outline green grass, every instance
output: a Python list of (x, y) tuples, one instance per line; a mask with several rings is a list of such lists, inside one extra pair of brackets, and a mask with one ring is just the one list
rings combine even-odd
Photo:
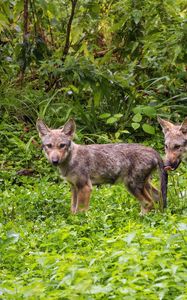
[(50, 173), (45, 176), (27, 177), (17, 176), (13, 185), (11, 176), (6, 175), (6, 188), (2, 183), (1, 200), (1, 220), (0, 229), (1, 233), (0, 246), (1, 258), (0, 279), (0, 299), (131, 299), (173, 299), (180, 300), (187, 299), (187, 275), (186, 271), (187, 263), (187, 199), (185, 189), (186, 173), (171, 175), (169, 191), (169, 207), (163, 214), (157, 210), (144, 217), (139, 216), (139, 203), (119, 185), (94, 188), (91, 201), (90, 209), (87, 213), (74, 216), (70, 214), (70, 193), (68, 185), (58, 181), (55, 171), (50, 169)]
[[(58, 174), (47, 162), (40, 149), (27, 143), (34, 132), (30, 131), (29, 136), (21, 136), (22, 129), (13, 126), (8, 130), (3, 132), (1, 143), (0, 163), (1, 167), (0, 192), (0, 300), (19, 300), (23, 299), (34, 300), (90, 300), (94, 299), (157, 300), (187, 300), (187, 193), (186, 189), (187, 173), (186, 164), (181, 165), (178, 170), (170, 174), (169, 180), (168, 207), (162, 214), (157, 208), (145, 217), (139, 217), (140, 208), (139, 203), (120, 185), (111, 186), (107, 185), (98, 188), (94, 188), (91, 199), (90, 209), (86, 214), (70, 215), (70, 187), (60, 179)], [(21, 176), (16, 173), (25, 168), (34, 170), (33, 176)]]

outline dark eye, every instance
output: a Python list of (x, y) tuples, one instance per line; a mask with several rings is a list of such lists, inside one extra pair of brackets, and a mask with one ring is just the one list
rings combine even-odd
[(48, 144), (46, 145), (48, 148), (52, 148), (52, 144)]
[(61, 148), (63, 148), (67, 145), (62, 143), (58, 146)]
[(168, 147), (165, 143), (165, 147), (167, 150)]
[(175, 145), (174, 148), (175, 150), (180, 149), (180, 145)]

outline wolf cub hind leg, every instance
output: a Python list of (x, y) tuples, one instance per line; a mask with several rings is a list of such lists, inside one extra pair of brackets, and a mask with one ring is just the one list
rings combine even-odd
[(133, 195), (139, 200), (141, 206), (141, 210), (140, 215), (144, 215), (146, 214), (154, 208), (154, 202), (149, 193), (147, 189), (146, 188), (146, 184), (142, 183), (138, 185), (137, 183), (136, 187), (134, 183), (133, 184), (129, 182), (126, 185), (128, 189), (131, 193)]

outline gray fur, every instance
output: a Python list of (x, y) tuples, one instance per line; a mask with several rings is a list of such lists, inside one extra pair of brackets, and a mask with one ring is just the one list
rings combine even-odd
[[(165, 174), (163, 168), (163, 163), (159, 154), (152, 148), (137, 144), (104, 144), (82, 145), (75, 144), (72, 140), (75, 129), (75, 123), (71, 120), (66, 123), (62, 129), (49, 129), (40, 119), (37, 123), (37, 128), (43, 143), (43, 148), (48, 160), (59, 168), (62, 175), (72, 186), (73, 197), (72, 204), (72, 212), (78, 212), (80, 201), (84, 205), (88, 200), (83, 199), (86, 194), (85, 198), (89, 198), (89, 194), (93, 185), (98, 185), (106, 183), (114, 183), (120, 181), (124, 183), (127, 188), (141, 203), (142, 213), (148, 212), (153, 206), (152, 200), (155, 201), (159, 199), (159, 193), (148, 181), (151, 174), (156, 168), (159, 168), (163, 176), (160, 181), (164, 181)], [(165, 200), (164, 206), (166, 206), (166, 186), (163, 184), (163, 197)], [(150, 195), (151, 190), (155, 196), (150, 199), (152, 195)]]

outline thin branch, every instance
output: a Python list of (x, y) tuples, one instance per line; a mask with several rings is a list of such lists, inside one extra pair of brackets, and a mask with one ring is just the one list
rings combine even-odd
[(65, 46), (64, 45), (62, 60), (64, 60), (67, 55), (69, 51), (70, 45), (70, 38), (71, 28), (73, 20), (75, 14), (75, 10), (78, 0), (71, 0), (71, 13), (68, 21), (66, 33), (66, 37)]
[(24, 25), (23, 38), (23, 42), (27, 42), (28, 36), (27, 38), (28, 32), (28, 14), (29, 16), (28, 9), (28, 2), (29, 2), (28, 0), (24, 0)]
[(27, 63), (27, 57), (28, 39), (28, 20), (29, 14), (28, 10), (29, 0), (24, 0), (24, 4), (23, 23), (23, 45), (24, 49), (23, 56), (23, 64), (20, 68), (19, 80), (21, 84), (22, 85), (24, 78), (24, 74), (26, 69)]
[[(62, 54), (62, 61), (64, 62), (65, 59), (69, 52), (70, 46), (70, 40), (71, 28), (73, 20), (75, 14), (75, 10), (78, 0), (71, 0), (71, 11), (69, 19), (67, 25), (66, 34), (65, 45)], [(56, 87), (59, 81), (59, 77), (55, 77), (53, 75), (52, 78), (50, 78), (49, 84), (46, 89), (46, 91), (48, 91), (50, 90), (54, 87)]]
[(37, 29), (36, 25), (37, 21), (37, 16), (36, 11), (35, 4), (33, 0), (30, 0), (30, 4), (31, 8), (32, 17), (34, 25), (34, 36), (36, 39), (37, 35)]
[(52, 47), (54, 47), (54, 43), (55, 45), (54, 41), (53, 32), (52, 31), (51, 24), (48, 13), (47, 15), (47, 18), (49, 29), (51, 40)]

